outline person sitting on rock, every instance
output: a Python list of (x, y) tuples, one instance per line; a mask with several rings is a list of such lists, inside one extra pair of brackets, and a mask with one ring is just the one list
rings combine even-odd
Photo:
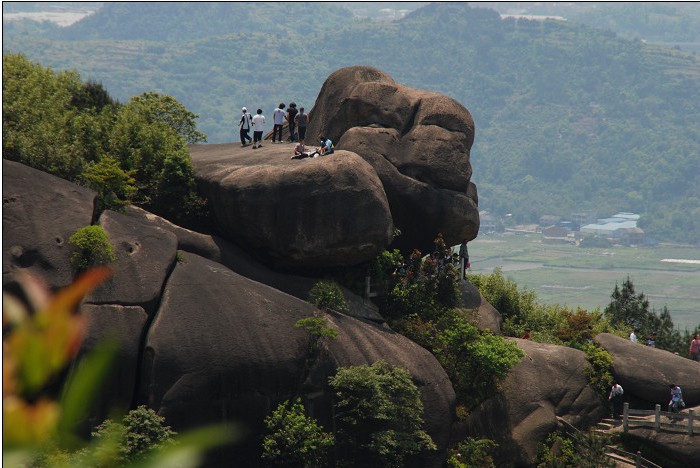
[(306, 152), (306, 149), (304, 144), (304, 140), (303, 139), (299, 141), (299, 143), (295, 146), (294, 153), (294, 154), (291, 159), (302, 159), (310, 156), (310, 153)]
[(322, 156), (329, 154), (333, 154), (334, 152), (334, 147), (332, 142), (331, 139), (330, 139), (323, 136), (320, 137), (321, 145), (316, 152)]

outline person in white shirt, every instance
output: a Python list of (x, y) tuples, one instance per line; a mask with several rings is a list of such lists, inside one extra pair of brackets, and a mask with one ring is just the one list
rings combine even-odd
[(277, 134), (279, 134), (278, 142), (283, 143), (283, 126), (286, 119), (284, 108), (285, 108), (285, 103), (280, 103), (277, 109), (274, 110), (273, 115), (273, 125), (272, 143), (275, 143)]
[(257, 109), (257, 114), (253, 117), (252, 121), (253, 125), (253, 149), (258, 148), (263, 146), (262, 141), (262, 135), (264, 130), (265, 118), (262, 114), (262, 109)]
[(612, 418), (618, 420), (623, 411), (623, 397), (624, 391), (622, 387), (615, 381), (613, 381), (610, 393), (608, 398), (612, 405)]
[(630, 334), (629, 338), (631, 342), (637, 343), (638, 342), (636, 334), (638, 331), (639, 330), (635, 328)]

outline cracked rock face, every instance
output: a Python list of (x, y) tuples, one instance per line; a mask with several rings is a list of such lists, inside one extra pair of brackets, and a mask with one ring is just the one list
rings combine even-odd
[[(386, 327), (342, 314), (324, 314), (299, 296), (308, 297), (308, 287), (301, 279), (268, 270), (227, 241), (192, 232), (169, 224), (142, 210), (130, 209), (124, 214), (106, 211), (93, 221), (94, 193), (27, 166), (3, 160), (3, 290), (11, 290), (19, 275), (27, 272), (43, 280), (52, 291), (72, 283), (75, 274), (70, 265), (70, 245), (56, 241), (93, 222), (103, 227), (115, 248), (114, 275), (86, 298), (79, 308), (86, 319), (85, 335), (72, 369), (80, 368), (81, 359), (107, 339), (117, 340), (116, 358), (105, 378), (105, 385), (80, 428), (84, 437), (107, 416), (146, 404), (166, 418), (166, 423), (181, 432), (189, 428), (218, 423), (237, 423), (249, 430), (245, 439), (221, 449), (205, 466), (230, 466), (232, 459), (242, 466), (257, 466), (260, 459), (260, 439), (264, 419), (280, 402), (300, 396), (314, 408), (314, 416), (331, 426), (332, 400), (326, 383), (339, 366), (370, 364), (380, 359), (407, 368), (419, 388), (426, 413), (426, 429), (441, 450), (428, 457), (421, 466), (440, 466), (450, 435), (456, 397), (449, 378), (432, 353)], [(311, 335), (294, 325), (300, 319), (321, 313), (340, 334), (338, 339), (326, 344), (321, 358), (307, 369), (306, 362)], [(370, 166), (355, 155), (357, 165)], [(347, 164), (353, 156), (336, 160)], [(289, 287), (287, 293), (271, 285)], [(29, 260), (23, 252), (33, 252)]]
[(477, 190), (471, 180), (470, 150), (474, 140), (474, 122), (468, 110), (454, 100), (441, 94), (417, 90), (397, 83), (386, 73), (371, 67), (357, 66), (341, 69), (331, 74), (324, 84), (311, 113), (308, 134), (313, 142), (320, 136), (330, 137), (338, 148), (356, 153), (372, 165), (380, 178), (388, 199), (394, 224), (402, 233), (393, 244), (404, 250), (415, 248), (430, 249), (437, 233), (442, 233), (447, 245), (457, 245), (464, 239), (470, 240), (476, 237), (479, 226)]

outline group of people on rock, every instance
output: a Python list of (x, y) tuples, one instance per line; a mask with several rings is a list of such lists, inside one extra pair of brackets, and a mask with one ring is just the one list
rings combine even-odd
[[(691, 359), (697, 362), (700, 361), (700, 334), (696, 333), (690, 343), (688, 354)], [(656, 337), (655, 333), (651, 333), (646, 341), (646, 346), (654, 348), (656, 344)], [(635, 327), (629, 336), (630, 342), (639, 343), (637, 335), (640, 331)]]
[[(611, 389), (608, 398), (611, 404), (611, 417), (614, 419), (619, 419), (623, 413), (624, 393), (623, 387), (617, 382), (613, 380)], [(682, 390), (676, 383), (669, 384), (670, 392), (670, 400), (668, 404), (668, 413), (679, 413), (685, 406), (685, 402), (683, 401)]]
[[(654, 348), (655, 348), (656, 341), (656, 337), (655, 333), (651, 333), (648, 337), (645, 344), (649, 347)], [(631, 332), (629, 337), (631, 342), (638, 343), (639, 341), (637, 335), (638, 332), (639, 334), (639, 330), (636, 328)]]
[[(289, 142), (300, 141), (304, 140), (309, 121), (309, 116), (305, 112), (303, 107), (297, 109), (297, 104), (292, 101), (285, 112), (286, 104), (280, 103), (273, 113), (273, 126), (272, 143), (283, 143), (283, 132), (284, 122), (288, 123), (290, 134), (290, 138)], [(258, 108), (254, 117), (249, 113), (247, 108), (243, 107), (241, 116), (239, 120), (240, 139), (242, 147), (248, 146), (252, 141), (254, 150), (255, 149), (263, 146), (262, 139), (265, 128), (266, 120), (262, 109)], [(253, 136), (251, 139), (249, 133), (252, 128)]]

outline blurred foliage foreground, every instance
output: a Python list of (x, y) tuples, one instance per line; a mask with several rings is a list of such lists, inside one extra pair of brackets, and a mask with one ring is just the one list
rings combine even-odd
[(27, 304), (3, 292), (3, 467), (75, 466), (92, 467), (130, 466), (170, 466), (187, 467), (200, 465), (205, 450), (236, 439), (237, 432), (229, 427), (207, 427), (178, 437), (155, 412), (143, 406), (131, 411), (119, 423), (108, 419), (97, 427), (90, 443), (77, 436), (77, 428), (87, 415), (94, 397), (100, 393), (100, 387), (116, 355), (117, 342), (106, 342), (82, 359), (79, 366), (69, 366), (80, 348), (86, 321), (76, 310), (83, 297), (111, 276), (109, 267), (96, 267), (82, 274), (74, 283), (52, 295), (35, 279), (27, 275), (20, 277)]

